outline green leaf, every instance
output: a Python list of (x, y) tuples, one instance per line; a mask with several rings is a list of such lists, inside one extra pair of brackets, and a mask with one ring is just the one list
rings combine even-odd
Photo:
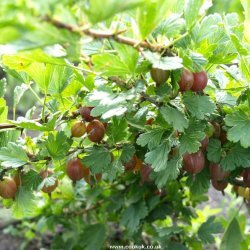
[(133, 145), (131, 144), (125, 144), (122, 149), (122, 151), (120, 157), (121, 161), (125, 163), (129, 161), (135, 153), (135, 149)]
[(84, 239), (81, 243), (85, 250), (99, 250), (103, 248), (103, 246), (106, 236), (106, 231), (105, 226), (106, 225), (98, 223), (100, 224), (96, 224), (88, 225), (88, 226), (84, 228), (84, 232), (82, 233), (81, 238)]
[(235, 170), (238, 167), (244, 167), (246, 168), (250, 166), (250, 148), (244, 148), (242, 147), (238, 144), (235, 145), (227, 151), (226, 155), (223, 155), (223, 156), (220, 163), (221, 166), (224, 170), (229, 171)]
[(187, 184), (190, 188), (190, 192), (194, 195), (200, 195), (204, 193), (207, 193), (210, 185), (210, 174), (208, 168), (204, 168), (201, 172), (195, 175), (195, 179), (193, 175), (190, 175), (187, 180)]
[(151, 0), (145, 0), (144, 2), (138, 10), (137, 15), (137, 21), (142, 39), (146, 38), (160, 22), (166, 15), (167, 13), (176, 2), (176, 0), (171, 1)]
[(103, 21), (111, 17), (120, 12), (121, 12), (132, 9), (143, 3), (143, 0), (129, 0), (125, 1), (109, 0), (90, 0), (88, 3), (88, 8), (85, 8), (85, 12), (92, 23), (95, 24), (101, 21)]
[(185, 24), (185, 20), (180, 17), (180, 15), (172, 14), (172, 15), (162, 22), (160, 24), (155, 30), (153, 33), (154, 36), (156, 36), (159, 34), (164, 35), (169, 38), (174, 37), (175, 37), (181, 33), (181, 32), (184, 28)]
[(61, 131), (55, 134), (51, 133), (48, 136), (47, 140), (45, 141), (45, 145), (51, 157), (55, 159), (56, 160), (63, 159), (67, 154), (73, 141), (69, 138), (66, 135), (63, 131)]
[(138, 51), (134, 48), (130, 46), (121, 44), (119, 43), (114, 43), (114, 46), (118, 54), (118, 55), (123, 62), (126, 63), (126, 64), (128, 68), (132, 75), (133, 74), (134, 74), (136, 70), (138, 58), (139, 56)]
[(215, 240), (213, 234), (216, 234), (221, 232), (223, 228), (219, 222), (215, 222), (215, 216), (211, 216), (213, 217), (209, 217), (206, 222), (205, 222), (199, 227), (198, 232), (198, 237), (206, 244), (211, 244), (215, 242)]
[(207, 149), (207, 159), (212, 162), (217, 163), (219, 163), (221, 158), (221, 150), (222, 152), (221, 146), (221, 142), (217, 139), (211, 138), (210, 140), (209, 138), (209, 143)]
[(11, 121), (9, 122), (16, 125), (19, 127), (30, 130), (43, 131), (53, 131), (56, 121), (58, 115), (59, 115), (58, 111), (57, 113), (54, 113), (52, 117), (51, 117), (47, 123), (42, 124), (36, 121), (27, 119), (28, 118), (22, 117), (20, 117), (16, 120), (18, 121)]
[(105, 76), (125, 76), (132, 73), (126, 62), (122, 61), (120, 57), (116, 55), (110, 54), (106, 53), (108, 54), (100, 54), (92, 56), (92, 59), (94, 66), (95, 71), (100, 73)]
[(7, 131), (0, 131), (0, 148), (5, 147), (7, 147), (9, 142), (15, 142), (18, 138), (19, 137), (21, 132), (17, 130), (9, 130)]
[(145, 51), (147, 52), (144, 52), (145, 57), (151, 62), (153, 67), (165, 70), (173, 70), (183, 68), (182, 61), (182, 59), (181, 58), (177, 56), (173, 57), (162, 57), (160, 54), (151, 52), (149, 51)]
[(104, 168), (106, 168), (111, 165), (111, 155), (109, 151), (105, 148), (103, 147), (99, 147), (95, 146), (89, 153), (88, 155), (84, 157), (82, 161), (86, 166), (90, 167), (92, 173), (101, 173)]
[(197, 118), (198, 119), (204, 119), (206, 115), (213, 113), (216, 108), (215, 104), (212, 102), (208, 96), (203, 96), (197, 95), (191, 92), (187, 93), (186, 92), (184, 96), (183, 97), (183, 102), (188, 110), (189, 110), (192, 116)]
[(151, 166), (154, 170), (154, 171), (158, 172), (162, 170), (166, 170), (168, 161), (168, 155), (170, 151), (170, 146), (169, 142), (163, 142), (162, 144), (157, 147), (153, 150), (149, 152), (145, 155), (145, 162), (151, 165)]
[(109, 125), (107, 130), (106, 133), (108, 135), (109, 139), (112, 143), (113, 144), (115, 144), (123, 141), (127, 138), (128, 134), (128, 127), (126, 119), (124, 118), (113, 117), (112, 119), (112, 123), (110, 124)]
[(234, 34), (231, 33), (230, 36), (231, 40), (233, 43), (235, 47), (239, 54), (240, 55), (244, 56), (248, 55), (248, 51), (241, 42), (239, 38)]
[(34, 63), (43, 63), (55, 65), (61, 65), (65, 66), (67, 65), (64, 60), (49, 56), (39, 49), (35, 49), (37, 50), (32, 50), (28, 51), (20, 52), (13, 55), (3, 55), (3, 64), (7, 66), (11, 69), (15, 69), (17, 71), (26, 71), (27, 68)]
[(150, 151), (151, 150), (159, 145), (161, 141), (164, 131), (162, 128), (156, 128), (154, 129), (142, 134), (140, 134), (136, 142), (139, 145), (143, 147), (145, 147), (147, 144)]
[(16, 107), (16, 106), (19, 102), (21, 98), (25, 92), (28, 88), (29, 87), (25, 84), (20, 85), (22, 86), (16, 86), (14, 90), (14, 95), (13, 106)]
[(182, 168), (182, 161), (180, 158), (176, 157), (168, 161), (166, 169), (162, 170), (158, 172), (153, 172), (152, 176), (155, 178), (155, 182), (158, 187), (159, 188), (163, 188), (166, 184), (167, 182), (171, 180), (175, 180), (178, 176), (181, 168)]
[(8, 105), (7, 107), (6, 102), (4, 98), (0, 98), (0, 122), (3, 123), (7, 121), (8, 109)]
[(169, 106), (164, 106), (166, 107), (162, 107), (160, 110), (161, 113), (166, 122), (170, 124), (174, 127), (175, 130), (182, 132), (188, 127), (188, 121), (186, 118), (184, 114), (177, 109), (173, 108)]
[(245, 20), (244, 21), (244, 35), (247, 41), (250, 42), (250, 2), (247, 0), (241, 0), (241, 3), (244, 9)]
[(140, 220), (144, 218), (148, 213), (148, 211), (146, 205), (144, 201), (141, 201), (139, 202), (131, 205), (123, 212), (121, 220), (121, 225), (125, 226), (127, 230), (128, 230), (131, 232), (135, 232), (137, 229), (140, 223)]
[(187, 129), (184, 132), (180, 139), (180, 150), (181, 154), (188, 153), (194, 153), (198, 151), (201, 144), (200, 143), (205, 137), (205, 131), (204, 133), (205, 127), (206, 126), (198, 121), (191, 120), (189, 125)]
[(11, 168), (9, 167), (16, 168), (22, 166), (28, 163), (29, 161), (29, 159), (24, 150), (21, 146), (16, 144), (12, 142), (9, 142), (7, 146), (0, 149), (0, 161), (1, 161), (3, 166), (7, 168)]
[(190, 29), (192, 25), (196, 22), (199, 15), (199, 11), (202, 5), (203, 1), (204, 0), (189, 0), (187, 1), (186, 2), (186, 7), (185, 5), (184, 15), (186, 22), (187, 28)]
[(16, 197), (15, 198), (15, 202), (12, 208), (13, 214), (13, 216), (18, 219), (19, 219), (30, 216), (35, 215), (36, 211), (36, 204), (33, 193), (29, 190), (22, 186), (20, 186), (17, 191)]
[(35, 171), (31, 169), (31, 170), (28, 171), (30, 172), (23, 174), (25, 175), (21, 175), (22, 185), (25, 186), (26, 189), (36, 191), (38, 188), (42, 180), (41, 176)]
[(236, 143), (236, 142), (240, 142), (243, 147), (245, 148), (250, 147), (250, 116), (243, 111), (239, 110), (227, 115), (225, 119), (225, 122), (227, 126), (231, 127), (228, 131), (227, 136), (228, 140), (229, 140)]
[(235, 218), (233, 218), (233, 219), (229, 224), (223, 236), (220, 247), (220, 250), (230, 250), (241, 249), (240, 245), (243, 240), (243, 238), (241, 230), (237, 219)]
[(96, 90), (91, 93), (86, 97), (86, 101), (89, 106), (95, 106), (95, 108), (91, 111), (91, 115), (94, 116), (102, 116), (103, 120), (114, 116), (120, 116), (126, 112), (127, 110), (127, 105), (128, 107), (126, 100), (127, 94), (125, 93), (121, 93), (118, 95), (113, 93), (108, 89), (104, 89), (106, 90)]

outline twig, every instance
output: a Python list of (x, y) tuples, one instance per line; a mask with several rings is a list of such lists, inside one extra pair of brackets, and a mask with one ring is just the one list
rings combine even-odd
[(58, 28), (63, 28), (69, 30), (69, 31), (82, 34), (82, 33), (95, 39), (111, 39), (116, 41), (120, 43), (128, 45), (138, 49), (142, 47), (148, 49), (152, 51), (159, 52), (166, 50), (166, 46), (153, 45), (146, 41), (139, 41), (132, 38), (126, 37), (119, 34), (124, 32), (124, 30), (115, 32), (105, 32), (88, 28), (86, 29), (79, 29), (79, 27), (75, 27), (71, 25), (58, 21), (60, 20), (51, 19), (51, 18), (47, 16), (42, 18), (42, 19), (51, 23)]

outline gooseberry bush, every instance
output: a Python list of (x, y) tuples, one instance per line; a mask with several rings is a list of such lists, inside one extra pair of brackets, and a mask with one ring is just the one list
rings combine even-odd
[[(245, 0), (241, 1), (245, 16), (244, 22), (234, 13), (208, 13), (210, 6), (207, 1), (197, 0), (134, 0), (42, 1), (0, 1), (0, 51), (1, 55), (0, 142), (0, 189), (1, 203), (12, 210), (13, 217), (19, 219), (21, 224), (27, 220), (34, 233), (51, 231), (54, 235), (50, 249), (106, 249), (112, 246), (139, 245), (159, 246), (163, 249), (203, 249), (218, 246), (222, 249), (248, 249), (249, 236), (237, 212), (223, 221), (215, 217), (213, 212), (198, 207), (209, 205), (208, 190), (211, 185), (222, 197), (226, 188), (231, 200), (241, 195), (243, 204), (250, 202), (250, 36), (250, 3)], [(35, 106), (27, 105), (24, 115), (17, 112), (20, 103), (29, 103), (29, 98), (35, 98)], [(12, 100), (6, 100), (6, 90), (11, 83), (15, 85), (11, 93)]]

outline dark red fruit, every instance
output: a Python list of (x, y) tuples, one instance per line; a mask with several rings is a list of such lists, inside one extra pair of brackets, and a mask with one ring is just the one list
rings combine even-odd
[(146, 125), (152, 125), (153, 121), (154, 123), (154, 118), (150, 118), (146, 121)]
[(227, 135), (226, 131), (222, 130), (221, 131), (219, 138), (221, 142), (222, 145), (226, 143), (227, 141)]
[(225, 179), (229, 176), (229, 172), (225, 171), (222, 170), (218, 164), (214, 163), (210, 163), (209, 167), (211, 179), (214, 180), (220, 181)]
[(151, 174), (152, 170), (151, 166), (143, 164), (140, 170), (141, 180), (142, 184), (148, 182), (150, 182), (151, 181), (150, 176), (150, 172)]
[(102, 122), (103, 125), (106, 130), (108, 126), (108, 123), (106, 122)]
[(183, 169), (188, 172), (192, 174), (196, 174), (200, 172), (201, 172), (205, 165), (205, 160), (203, 152), (200, 149), (199, 151), (195, 153), (189, 154), (188, 153), (184, 154), (183, 159)]
[(143, 164), (142, 160), (137, 157), (136, 158), (136, 165), (134, 169), (134, 171), (140, 171), (141, 167), (142, 169), (142, 164)]
[[(49, 186), (44, 186), (42, 189), (43, 192), (46, 193), (51, 193), (57, 188), (58, 184), (58, 180), (56, 178), (55, 181), (53, 185)], [(49, 169), (45, 170), (42, 170), (40, 173), (41, 178), (42, 176), (42, 179), (44, 179), (54, 174), (54, 171)]]
[(221, 132), (221, 128), (219, 123), (215, 122), (212, 123), (212, 124), (214, 127), (214, 134), (213, 134), (215, 138), (220, 138)]
[(246, 187), (250, 187), (250, 168), (245, 170), (244, 169), (243, 176), (243, 181)]
[(89, 168), (85, 167), (80, 160), (81, 159), (76, 158), (69, 161), (66, 168), (66, 172), (69, 178), (73, 181), (77, 181), (83, 178), (84, 177), (88, 176), (90, 173)]
[(71, 133), (73, 137), (79, 137), (83, 136), (86, 132), (86, 127), (84, 122), (82, 121), (78, 121), (74, 123), (71, 128)]
[(193, 85), (191, 89), (194, 91), (200, 91), (204, 89), (207, 85), (208, 79), (207, 75), (205, 71), (200, 71), (202, 72), (194, 73), (193, 72), (194, 80)]
[(5, 199), (11, 199), (15, 198), (16, 193), (17, 191), (17, 187), (15, 181), (13, 179), (6, 177), (5, 176), (1, 182), (0, 180), (0, 196)]
[(125, 171), (131, 171), (135, 169), (137, 161), (137, 157), (134, 155), (128, 162), (124, 164)]
[(228, 183), (226, 182), (214, 180), (212, 180), (212, 185), (216, 190), (221, 191), (225, 191), (223, 190), (227, 187)]
[(201, 148), (203, 152), (206, 151), (207, 147), (209, 143), (209, 139), (207, 135), (200, 143), (201, 143)]
[(181, 78), (179, 82), (179, 87), (181, 92), (183, 92), (191, 89), (193, 85), (194, 81), (194, 78), (193, 73), (185, 69), (184, 69), (182, 73)]
[(162, 84), (166, 82), (170, 75), (170, 71), (164, 70), (157, 68), (151, 68), (150, 72), (151, 76), (151, 77), (156, 83), (158, 85)]
[(82, 117), (82, 119), (88, 122), (90, 122), (94, 120), (96, 118), (92, 116), (91, 115), (91, 110), (95, 107), (80, 107), (79, 110), (80, 114)]
[(103, 138), (105, 134), (105, 128), (103, 124), (98, 120), (94, 120), (88, 124), (87, 127), (86, 132), (87, 130), (89, 140), (93, 142), (99, 143)]

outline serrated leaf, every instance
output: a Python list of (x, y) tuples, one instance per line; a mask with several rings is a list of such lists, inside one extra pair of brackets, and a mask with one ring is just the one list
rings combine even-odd
[(225, 122), (227, 126), (231, 127), (228, 131), (227, 136), (228, 140), (235, 142), (240, 142), (243, 147), (245, 148), (250, 147), (250, 116), (243, 111), (239, 110), (227, 115), (225, 119)]
[(223, 155), (222, 160), (221, 158), (220, 164), (223, 169), (227, 171), (231, 171), (236, 169), (238, 167), (244, 167), (246, 168), (250, 166), (250, 148), (244, 148), (242, 147), (238, 144), (237, 144), (230, 148), (226, 154), (227, 155)]
[(219, 162), (221, 158), (221, 142), (217, 139), (211, 138), (210, 140), (209, 138), (209, 143), (207, 149), (207, 159), (212, 162), (216, 163), (220, 163)]
[(16, 107), (16, 106), (19, 102), (21, 98), (25, 92), (28, 88), (29, 87), (25, 84), (20, 85), (22, 86), (16, 86), (14, 90), (14, 95), (13, 106)]
[(149, 51), (145, 51), (144, 54), (146, 58), (147, 59), (152, 63), (152, 67), (161, 69), (166, 70), (173, 70), (183, 68), (182, 61), (182, 59), (181, 58), (177, 56), (173, 57), (162, 57), (160, 54), (151, 52)]
[(158, 172), (154, 172), (152, 175), (155, 180), (156, 185), (160, 188), (164, 187), (168, 181), (173, 180), (174, 180), (178, 177), (180, 170), (182, 167), (182, 161), (180, 158), (176, 157), (168, 161), (166, 169), (162, 170)]
[(193, 24), (197, 18), (199, 14), (199, 11), (202, 5), (203, 1), (201, 0), (187, 0), (186, 3), (184, 12), (184, 16), (186, 21), (187, 28), (189, 29)]
[(240, 40), (235, 34), (231, 33), (230, 36), (230, 38), (239, 54), (242, 56), (244, 56), (248, 55), (248, 51), (241, 42)]
[(45, 141), (45, 145), (51, 157), (57, 160), (62, 159), (67, 155), (67, 151), (68, 152), (73, 141), (69, 138), (66, 135), (63, 131), (59, 131), (59, 132), (55, 134), (51, 133), (48, 136), (47, 140)]
[(12, 142), (9, 142), (7, 146), (0, 149), (0, 161), (1, 161), (3, 166), (7, 168), (11, 168), (9, 167), (16, 168), (22, 166), (28, 163), (29, 161), (29, 159), (24, 150), (21, 146), (16, 144)]
[(21, 132), (17, 130), (9, 130), (7, 131), (0, 131), (0, 145), (1, 149), (3, 147), (7, 147), (8, 143), (11, 142), (15, 142), (18, 138), (19, 137)]
[(87, 250), (97, 250), (102, 249), (106, 236), (106, 230), (104, 224), (102, 224), (98, 223), (100, 224), (95, 224), (89, 225), (84, 228), (84, 232), (80, 236), (86, 240), (82, 241), (82, 246)]
[(108, 180), (112, 182), (116, 178), (117, 174), (125, 172), (124, 171), (124, 167), (121, 160), (119, 159), (115, 159), (117, 160), (112, 161), (111, 167), (110, 165), (107, 169), (104, 170), (107, 171), (107, 176)]
[(164, 131), (162, 128), (156, 128), (149, 131), (139, 135), (138, 139), (137, 139), (136, 143), (144, 148), (147, 144), (150, 151), (151, 150), (159, 145), (161, 141)]
[(219, 222), (215, 222), (215, 216), (211, 216), (213, 217), (209, 217), (206, 222), (205, 222), (199, 227), (198, 232), (198, 237), (201, 239), (203, 243), (207, 244), (211, 244), (215, 242), (215, 240), (213, 234), (216, 234), (221, 232), (223, 228)]
[(126, 139), (128, 135), (128, 127), (126, 119), (124, 118), (113, 117), (112, 119), (112, 123), (109, 125), (107, 130), (106, 133), (108, 136), (110, 141), (114, 144), (119, 143), (117, 142), (121, 142), (125, 140), (127, 140)]
[(177, 109), (173, 108), (169, 106), (164, 106), (166, 107), (162, 107), (160, 110), (161, 113), (166, 122), (170, 124), (174, 127), (175, 130), (182, 132), (184, 131), (184, 129), (188, 127), (188, 121), (183, 113), (181, 112)]
[(85, 8), (85, 12), (87, 15), (90, 21), (94, 24), (112, 17), (113, 16), (118, 13), (121, 12), (132, 9), (143, 3), (143, 0), (128, 0), (124, 2), (125, 1), (107, 0), (91, 0), (88, 2), (88, 6), (89, 7)]
[(125, 163), (129, 161), (135, 153), (135, 147), (133, 145), (129, 144), (125, 144), (122, 149), (121, 155), (120, 156), (120, 160)]
[(39, 49), (35, 49), (37, 50), (32, 50), (16, 53), (18, 54), (10, 55), (3, 55), (3, 63), (11, 69), (14, 69), (18, 71), (24, 71), (33, 63), (45, 63), (55, 65), (62, 65), (66, 66), (67, 65), (63, 59), (59, 59), (54, 57), (51, 57), (44, 53), (45, 52)]
[(111, 155), (109, 151), (106, 148), (102, 147), (94, 147), (89, 153), (88, 155), (83, 158), (82, 162), (87, 166), (90, 168), (92, 173), (101, 173), (104, 168), (106, 168), (111, 165)]
[(100, 54), (92, 56), (92, 60), (93, 62), (95, 71), (100, 72), (102, 75), (107, 76), (125, 76), (129, 74), (133, 73), (125, 62), (123, 62), (119, 56), (111, 54)]
[(26, 172), (23, 176), (22, 174), (21, 177), (22, 185), (29, 190), (34, 190), (34, 191), (38, 189), (38, 187), (40, 184), (42, 180), (41, 176), (35, 171), (31, 169), (27, 174)]
[(16, 197), (15, 198), (15, 202), (12, 208), (13, 216), (18, 219), (22, 219), (20, 218), (31, 216), (35, 214), (35, 211), (36, 205), (33, 193), (29, 190), (22, 186), (20, 186), (17, 191)]
[(160, 22), (166, 15), (167, 13), (176, 2), (176, 0), (171, 1), (171, 2), (167, 1), (155, 0), (145, 0), (144, 2), (138, 10), (137, 13), (137, 21), (141, 35), (142, 40), (143, 39), (147, 37)]
[(190, 192), (194, 195), (199, 195), (205, 193), (207, 193), (210, 185), (210, 174), (208, 168), (204, 168), (201, 172), (195, 175), (195, 179), (192, 175), (189, 176), (187, 180), (187, 184), (190, 188)]
[(198, 121), (191, 120), (189, 125), (187, 129), (184, 132), (180, 139), (180, 153), (183, 154), (187, 152), (190, 153), (194, 153), (198, 151), (201, 144), (200, 143), (205, 137), (205, 131), (204, 133), (205, 127), (206, 126)]
[(239, 223), (237, 219), (235, 218), (233, 218), (233, 219), (228, 226), (223, 236), (220, 247), (220, 250), (230, 250), (241, 249), (240, 245), (243, 240), (243, 238)]
[(115, 94), (109, 89), (104, 89), (106, 90), (96, 90), (87, 95), (86, 100), (89, 106), (93, 106), (96, 107), (92, 109), (91, 114), (91, 115), (96, 117), (101, 115), (103, 119), (106, 119), (115, 116), (120, 116), (126, 112), (127, 110), (127, 106), (126, 97), (127, 97), (126, 93), (120, 93), (119, 95)]
[(145, 162), (151, 165), (151, 166), (154, 170), (154, 171), (158, 172), (167, 168), (168, 159), (168, 155), (170, 151), (170, 146), (169, 142), (163, 142), (162, 144), (157, 147), (153, 150), (149, 152), (145, 155)]
[(156, 36), (159, 34), (167, 36), (169, 38), (174, 37), (180, 34), (183, 29), (185, 25), (185, 20), (178, 15), (177, 14), (173, 14), (167, 18), (162, 22), (161, 22), (159, 26), (154, 30), (153, 35)]
[(193, 93), (189, 92), (190, 93), (186, 93), (183, 97), (183, 102), (188, 110), (189, 110), (192, 116), (197, 118), (198, 119), (204, 119), (206, 115), (213, 113), (216, 108), (215, 104), (212, 102), (208, 96), (203, 96), (197, 95)]
[(127, 228), (130, 232), (135, 232), (137, 229), (139, 225), (141, 219), (143, 219), (148, 213), (148, 211), (146, 205), (144, 201), (141, 201), (139, 202), (131, 205), (123, 212), (121, 220), (121, 224)]

